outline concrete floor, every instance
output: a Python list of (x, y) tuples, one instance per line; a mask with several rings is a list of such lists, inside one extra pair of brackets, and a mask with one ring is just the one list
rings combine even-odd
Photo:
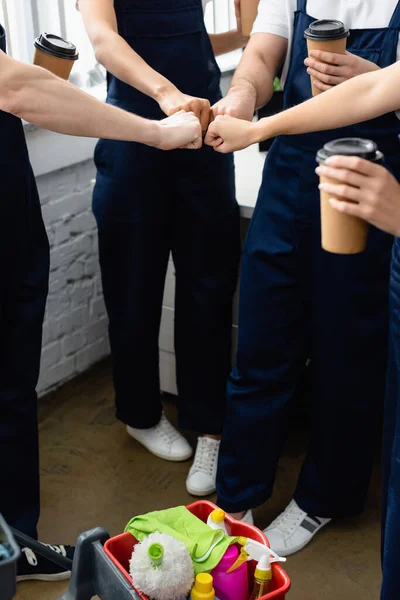
[[(73, 544), (79, 533), (99, 525), (105, 526), (112, 535), (122, 532), (127, 521), (136, 514), (175, 505), (189, 503), (191, 499), (185, 491), (185, 479), (189, 464), (169, 463), (155, 458), (124, 433), (123, 426), (115, 420), (110, 368), (106, 362), (40, 401), (42, 515), (40, 525), (41, 541)], [(366, 513), (357, 520), (337, 522), (326, 528), (308, 548), (288, 560), (287, 570), (292, 580), (292, 589), (287, 598), (291, 600), (372, 600), (378, 598), (380, 585), (379, 472), (376, 468)], [(296, 422), (290, 442), (281, 461), (274, 495), (271, 501), (255, 511), (256, 524), (265, 527), (286, 505), (291, 498), (306, 443), (305, 423)], [(66, 583), (53, 584), (37, 582), (27, 582), (19, 585), (16, 600), (57, 600), (66, 590)], [(174, 406), (167, 406), (167, 413), (174, 419)]]

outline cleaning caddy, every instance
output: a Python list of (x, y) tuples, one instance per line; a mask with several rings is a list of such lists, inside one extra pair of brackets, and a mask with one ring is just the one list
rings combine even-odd
[[(284, 600), (290, 588), (290, 579), (277, 561), (278, 557), (269, 548), (267, 539), (263, 533), (253, 526), (237, 521), (227, 514), (224, 519), (224, 526), (216, 529), (206, 526), (209, 515), (218, 508), (208, 501), (200, 501), (185, 507), (160, 511), (132, 519), (123, 534), (111, 538), (105, 529), (98, 528), (83, 534), (78, 538), (69, 588), (61, 600), (90, 600), (96, 595), (102, 600), (172, 600), (189, 599), (191, 593), (197, 598), (214, 596), (215, 600), (220, 599), (213, 585), (217, 586), (231, 600), (228, 588), (220, 576), (225, 564), (227, 577), (237, 570), (236, 577), (241, 577), (241, 596), (254, 597), (255, 573), (259, 554), (269, 557), (272, 579), (268, 581), (268, 593), (257, 597), (261, 600)], [(15, 562), (19, 552), (16, 545), (12, 543), (12, 582), (13, 588), (9, 587), (10, 593), (4, 600), (11, 600), (15, 587)], [(8, 544), (12, 538), (0, 521), (0, 532), (5, 531), (2, 539)], [(3, 592), (2, 565), (0, 561), (0, 588)], [(247, 571), (247, 586), (243, 578), (243, 566)], [(57, 563), (60, 558), (55, 552), (52, 560)], [(237, 548), (232, 554), (230, 548)]]

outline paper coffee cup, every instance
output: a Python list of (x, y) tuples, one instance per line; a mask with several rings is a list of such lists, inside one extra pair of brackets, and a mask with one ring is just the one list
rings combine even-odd
[(66, 80), (68, 80), (70, 74), (74, 63), (79, 57), (76, 47), (71, 43), (58, 36), (50, 34), (44, 33), (37, 38), (34, 43), (35, 47), (34, 64), (41, 67), (45, 68), (54, 74)]
[(242, 28), (242, 32), (244, 36), (249, 37), (251, 33), (258, 11), (258, 7), (260, 0), (240, 0), (241, 14)]
[[(343, 201), (348, 201), (321, 190), (321, 222), (322, 248), (329, 252), (339, 254), (356, 254), (364, 251), (367, 245), (368, 223), (360, 218), (341, 213), (331, 206), (329, 199), (333, 197)], [(337, 155), (356, 156), (377, 163), (383, 162), (383, 154), (377, 150), (377, 145), (373, 141), (357, 138), (344, 138), (327, 143), (317, 154), (317, 162), (323, 165), (329, 157)], [(322, 177), (319, 181), (336, 184), (337, 181)]]
[[(342, 22), (335, 20), (318, 20), (311, 23), (309, 28), (305, 31), (304, 35), (307, 40), (308, 52), (310, 55), (311, 50), (320, 50), (333, 53), (344, 54), (346, 53), (347, 38), (349, 35), (349, 31)], [(312, 95), (314, 96), (319, 95), (322, 91), (313, 86), (312, 79), (311, 80)]]

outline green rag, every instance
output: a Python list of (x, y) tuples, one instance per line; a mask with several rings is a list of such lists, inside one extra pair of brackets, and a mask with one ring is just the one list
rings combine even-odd
[(162, 510), (133, 518), (126, 527), (125, 532), (129, 532), (140, 542), (144, 540), (146, 536), (157, 531), (161, 533), (165, 533), (183, 542), (190, 554), (193, 563), (195, 574), (212, 571), (221, 560), (229, 546), (237, 542), (238, 538), (225, 535), (223, 531), (213, 529), (194, 515), (184, 506)]

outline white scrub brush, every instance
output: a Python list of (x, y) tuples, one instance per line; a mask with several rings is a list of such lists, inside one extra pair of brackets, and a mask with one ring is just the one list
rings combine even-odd
[(194, 581), (194, 570), (190, 555), (185, 545), (178, 540), (164, 533), (155, 532), (151, 534), (135, 546), (130, 563), (130, 573), (135, 587), (141, 592), (145, 594), (152, 600), (186, 600), (189, 594)]

